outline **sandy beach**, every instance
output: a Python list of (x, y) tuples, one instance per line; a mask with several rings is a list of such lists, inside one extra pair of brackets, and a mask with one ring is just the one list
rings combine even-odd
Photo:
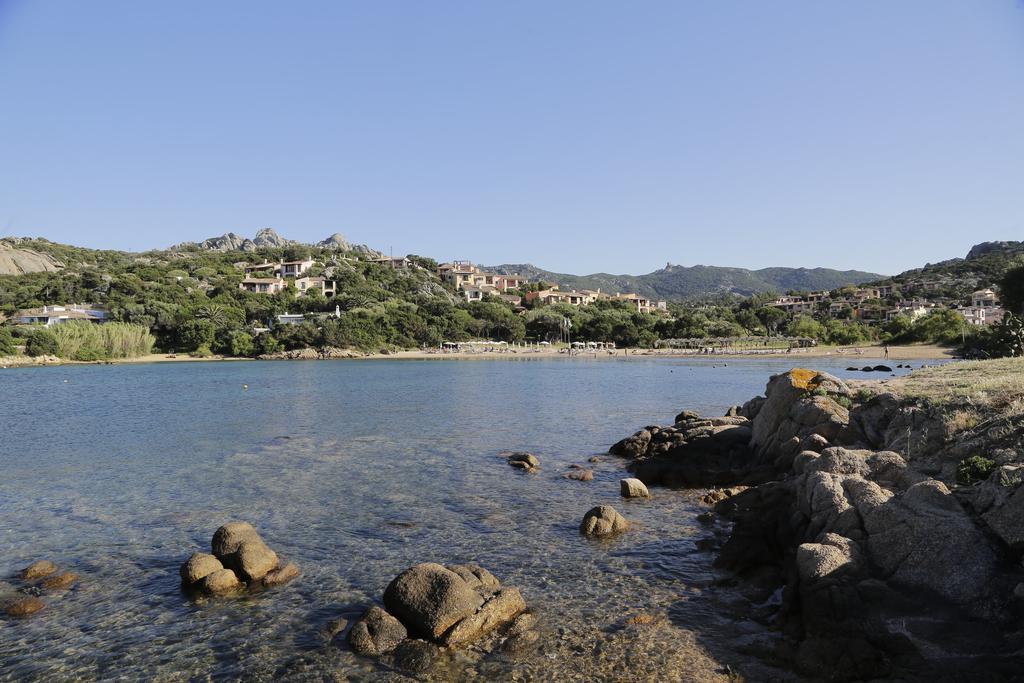
[[(773, 357), (815, 358), (828, 357), (848, 357), (853, 365), (860, 357), (873, 359), (886, 358), (893, 361), (918, 361), (951, 359), (957, 357), (954, 349), (935, 345), (889, 346), (886, 357), (886, 347), (879, 345), (842, 346), (824, 346), (754, 353), (748, 352), (710, 353), (684, 352), (679, 350), (655, 349), (579, 350), (570, 354), (564, 349), (544, 349), (504, 348), (500, 350), (478, 351), (409, 350), (359, 355), (356, 359), (459, 360), (501, 360), (531, 358), (597, 359), (604, 358), (644, 358), (655, 357), (678, 358), (726, 358), (735, 359)], [(224, 356), (194, 357), (184, 354), (150, 354), (136, 358), (86, 362), (65, 360), (54, 357), (33, 358), (22, 356), (0, 358), (0, 369), (6, 368), (77, 364), (97, 365), (178, 362), (243, 361), (255, 360), (250, 358)]]

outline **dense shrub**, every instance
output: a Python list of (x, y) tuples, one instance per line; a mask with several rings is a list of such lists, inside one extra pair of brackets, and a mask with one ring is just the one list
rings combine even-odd
[(0, 356), (7, 356), (14, 355), (16, 351), (14, 338), (10, 330), (6, 328), (0, 328)]
[(26, 354), (34, 357), (48, 355), (58, 355), (58, 350), (57, 339), (49, 329), (44, 328), (31, 331), (33, 332), (26, 338), (25, 349)]
[(971, 456), (960, 461), (957, 468), (957, 483), (964, 485), (969, 485), (987, 479), (995, 468), (995, 462), (982, 456)]

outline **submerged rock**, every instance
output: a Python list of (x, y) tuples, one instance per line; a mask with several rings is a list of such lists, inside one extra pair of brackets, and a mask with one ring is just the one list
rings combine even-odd
[(50, 576), (41, 581), (40, 586), (46, 590), (62, 590), (70, 588), (77, 581), (77, 577), (74, 573), (66, 572)]
[(50, 561), (46, 560), (40, 560), (31, 564), (19, 572), (19, 578), (26, 580), (34, 580), (55, 573), (58, 569), (57, 565)]
[(301, 572), (297, 565), (293, 563), (288, 563), (272, 570), (262, 577), (260, 584), (265, 588), (269, 588), (279, 586), (289, 582), (299, 577)]
[(574, 469), (564, 475), (565, 478), (578, 481), (592, 481), (594, 477), (593, 471), (589, 469)]
[(580, 526), (580, 532), (585, 535), (592, 536), (606, 536), (625, 531), (629, 529), (629, 522), (611, 506), (603, 505), (592, 508), (587, 512)]
[(9, 616), (16, 617), (24, 617), (36, 613), (45, 607), (45, 603), (33, 596), (27, 596), (15, 600), (5, 605), (5, 611)]

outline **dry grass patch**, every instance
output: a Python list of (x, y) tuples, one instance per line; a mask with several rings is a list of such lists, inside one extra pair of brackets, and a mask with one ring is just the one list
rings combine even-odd
[[(989, 410), (1014, 413), (1024, 412), (1024, 358), (957, 362), (916, 371), (905, 377), (888, 382), (886, 388), (908, 399), (925, 400), (937, 405), (954, 404), (959, 406), (972, 405)], [(961, 409), (957, 420), (970, 421), (972, 409)]]

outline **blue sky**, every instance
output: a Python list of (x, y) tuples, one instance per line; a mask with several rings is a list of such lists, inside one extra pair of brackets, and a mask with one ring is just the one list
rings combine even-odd
[(444, 2), (345, 2), (0, 0), (0, 234), (33, 235), (92, 247), (142, 249), (268, 226), (293, 239), (318, 240), (335, 231), (380, 249), (489, 263), (527, 261), (558, 271), (642, 273), (672, 263), (743, 266), (828, 266), (890, 273), (965, 253), (970, 244), (987, 239), (1024, 239), (1024, 4), (1010, 0), (781, 0), (755, 3), (741, 0)]

